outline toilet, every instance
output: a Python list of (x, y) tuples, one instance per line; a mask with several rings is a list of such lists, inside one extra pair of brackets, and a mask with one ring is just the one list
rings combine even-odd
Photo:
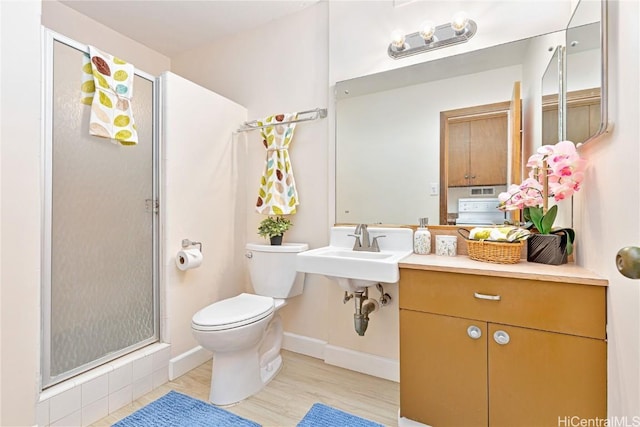
[(302, 294), (305, 274), (296, 272), (296, 254), (308, 250), (308, 245), (300, 243), (285, 243), (281, 245), (246, 244), (250, 277), (255, 294), (245, 293), (213, 303), (197, 312), (192, 319), (192, 332), (195, 338), (202, 347), (213, 352), (212, 376), (209, 400), (214, 404), (222, 406), (235, 404), (260, 391), (278, 372), (282, 364), (280, 353), (283, 335), (282, 323), (277, 311), (286, 304), (286, 299)]

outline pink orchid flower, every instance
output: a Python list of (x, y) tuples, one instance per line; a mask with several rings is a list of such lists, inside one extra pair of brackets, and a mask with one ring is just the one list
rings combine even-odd
[[(575, 146), (571, 141), (561, 141), (554, 145), (545, 145), (541, 147), (528, 159), (527, 167), (531, 168), (527, 178), (519, 185), (512, 185), (504, 192), (499, 195), (500, 209), (505, 210), (515, 210), (527, 207), (540, 207), (544, 205), (545, 198), (552, 197), (557, 201), (565, 200), (571, 196), (580, 189), (580, 185), (584, 177), (584, 172), (586, 165), (586, 161), (580, 158)], [(544, 195), (544, 182), (545, 176), (548, 189), (548, 193)], [(541, 172), (546, 163), (546, 175)]]

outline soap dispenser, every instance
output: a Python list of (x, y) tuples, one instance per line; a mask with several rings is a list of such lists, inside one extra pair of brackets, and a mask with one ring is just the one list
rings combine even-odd
[(428, 223), (428, 218), (419, 218), (419, 226), (414, 234), (414, 253), (419, 254), (430, 254), (431, 250), (431, 234), (427, 227)]

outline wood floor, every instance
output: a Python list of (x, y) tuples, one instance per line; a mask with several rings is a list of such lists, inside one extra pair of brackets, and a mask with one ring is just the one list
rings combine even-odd
[[(388, 426), (397, 426), (397, 416), (399, 405), (399, 384), (394, 382), (325, 364), (322, 360), (283, 350), (282, 355), (284, 363), (280, 373), (259, 393), (234, 406), (225, 408), (231, 412), (267, 427), (284, 427), (295, 426), (302, 419), (313, 403), (319, 402)], [(109, 426), (172, 390), (180, 392), (207, 402), (209, 392), (211, 369), (210, 361), (178, 378), (165, 384), (92, 425), (98, 427)]]

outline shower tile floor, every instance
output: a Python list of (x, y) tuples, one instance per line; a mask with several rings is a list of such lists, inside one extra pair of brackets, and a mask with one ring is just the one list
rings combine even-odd
[[(396, 427), (399, 404), (399, 383), (325, 364), (322, 360), (284, 350), (282, 354), (284, 363), (281, 372), (259, 393), (234, 406), (224, 408), (231, 412), (265, 426), (283, 427), (294, 426), (302, 419), (313, 403), (319, 402), (388, 426)], [(207, 402), (210, 384), (211, 360), (184, 375), (163, 385), (97, 422), (91, 425), (98, 427), (109, 426), (172, 390), (180, 392)]]

